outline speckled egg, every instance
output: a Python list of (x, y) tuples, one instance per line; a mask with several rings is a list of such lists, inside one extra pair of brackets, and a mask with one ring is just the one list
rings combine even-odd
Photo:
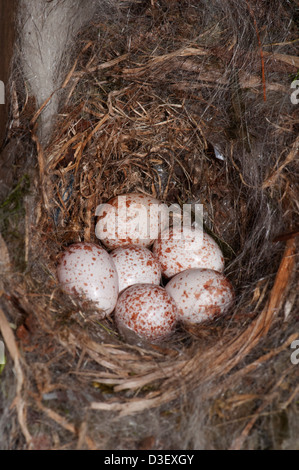
[(196, 228), (180, 227), (174, 227), (162, 232), (158, 239), (154, 242), (153, 251), (161, 265), (164, 277), (170, 278), (182, 271), (194, 268), (199, 268), (210, 269), (221, 272), (224, 270), (224, 258), (221, 250), (217, 243), (206, 233), (200, 229)]
[(176, 275), (169, 281), (165, 288), (168, 293), (174, 300), (178, 309), (178, 319), (183, 322), (190, 323), (200, 323), (206, 320), (210, 320), (226, 313), (231, 308), (234, 298), (234, 290), (229, 280), (221, 273), (207, 269), (190, 269)]
[(110, 253), (115, 265), (118, 274), (119, 288), (119, 292), (121, 292), (128, 287), (135, 284), (148, 284), (159, 285), (161, 280), (161, 270), (160, 263), (149, 249), (133, 245), (129, 245), (127, 246), (118, 248)]
[(149, 247), (158, 236), (161, 231), (168, 225), (168, 211), (167, 206), (158, 200), (150, 196), (136, 193), (125, 194), (111, 199), (108, 203), (98, 206), (96, 213), (98, 220), (96, 226), (96, 235), (106, 247), (113, 249), (130, 244), (145, 247)]
[(71, 245), (61, 254), (57, 270), (58, 279), (65, 291), (70, 294), (82, 295), (82, 297), (95, 302), (98, 309), (101, 310), (102, 316), (110, 314), (114, 309), (117, 301), (119, 290), (117, 272), (113, 261), (104, 248), (91, 243), (86, 243), (82, 242)]
[(119, 297), (115, 311), (115, 318), (116, 324), (120, 332), (127, 338), (131, 331), (141, 338), (151, 342), (159, 342), (168, 338), (174, 329), (177, 321), (177, 309), (174, 301), (164, 288), (147, 284), (139, 284), (127, 288)]

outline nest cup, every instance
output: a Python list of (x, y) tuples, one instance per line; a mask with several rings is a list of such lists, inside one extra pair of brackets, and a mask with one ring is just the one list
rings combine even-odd
[[(292, 28), (282, 38), (278, 24), (280, 16), (252, 1), (237, 6), (232, 2), (161, 2), (137, 2), (138, 6), (124, 2), (118, 17), (118, 23), (95, 21), (77, 36), (69, 71), (61, 88), (61, 108), (49, 143), (43, 148), (36, 134), (41, 110), (31, 117), (38, 164), (36, 174), (32, 176), (30, 203), (25, 222), (25, 270), (3, 278), (3, 307), (0, 326), (10, 354), (0, 377), (6, 377), (6, 391), (18, 396), (14, 410), (6, 414), (2, 432), (4, 447), (18, 448), (165, 449), (178, 447), (182, 449), (264, 447), (266, 440), (252, 432), (266, 407), (278, 403), (293, 407), (295, 371), (287, 352), (297, 336), (294, 327), (295, 299), (292, 295), (295, 278), (296, 226), (298, 219), (295, 157), (298, 147), (298, 115), (289, 97), (291, 77), (295, 71)], [(113, 197), (131, 192), (149, 194), (168, 204), (203, 204), (205, 229), (219, 244), (225, 256), (225, 273), (235, 288), (235, 305), (226, 317), (198, 326), (181, 326), (171, 338), (163, 344), (142, 346), (127, 343), (115, 327), (113, 315), (100, 320), (93, 305), (65, 294), (57, 283), (56, 272), (57, 259), (64, 248), (79, 241), (100, 243), (95, 234), (96, 207)], [(278, 8), (291, 18), (293, 13), (276, 1)], [(261, 38), (259, 33), (266, 24), (268, 36)], [(265, 419), (261, 424), (267, 436), (269, 422)], [(9, 323), (15, 326), (14, 336), (9, 333)], [(12, 378), (11, 368), (14, 363), (16, 377)], [(24, 105), (30, 116), (28, 100)], [(287, 384), (282, 392), (279, 383)]]

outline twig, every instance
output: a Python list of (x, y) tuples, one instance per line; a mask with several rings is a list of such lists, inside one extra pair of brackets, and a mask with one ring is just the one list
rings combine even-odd
[[(71, 423), (61, 416), (56, 412), (42, 405), (40, 401), (38, 399), (37, 401), (37, 405), (40, 410), (44, 412), (47, 416), (58, 424), (63, 428), (73, 434), (78, 435), (76, 427)], [(83, 445), (81, 444), (85, 441), (90, 451), (91, 450), (95, 450), (96, 446), (92, 439), (84, 432), (84, 435), (81, 435), (79, 429), (79, 437), (78, 441), (81, 447)]]

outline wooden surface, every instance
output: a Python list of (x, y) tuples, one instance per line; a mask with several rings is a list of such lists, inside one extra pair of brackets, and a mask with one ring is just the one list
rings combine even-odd
[(10, 98), (9, 95), (9, 87), (8, 83), (10, 70), (11, 61), (13, 53), (14, 41), (14, 22), (16, 7), (16, 0), (0, 0), (0, 80), (4, 83), (5, 91), (5, 104), (0, 104), (0, 148), (1, 148), (5, 135), (9, 105)]

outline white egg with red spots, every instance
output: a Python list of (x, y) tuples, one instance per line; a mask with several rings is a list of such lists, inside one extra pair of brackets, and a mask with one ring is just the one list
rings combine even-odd
[(156, 256), (161, 264), (163, 275), (168, 278), (170, 278), (182, 271), (194, 268), (210, 269), (221, 272), (224, 270), (224, 258), (220, 248), (213, 238), (202, 230), (197, 228), (174, 226), (173, 228), (167, 229), (161, 233), (159, 237), (155, 242), (153, 248), (153, 252)]
[(131, 193), (124, 195), (118, 196), (103, 204), (98, 207), (96, 213), (98, 220), (96, 226), (96, 235), (106, 247), (113, 249), (130, 244), (145, 247), (149, 247), (158, 236), (161, 231), (168, 225), (168, 210), (167, 206), (158, 200), (150, 196), (136, 193)]
[(128, 287), (135, 284), (148, 284), (159, 285), (161, 280), (161, 268), (157, 259), (149, 249), (133, 245), (129, 245), (124, 247), (120, 247), (111, 252), (110, 255), (113, 260), (118, 274), (119, 288), (119, 292), (121, 292)]
[(174, 300), (178, 309), (178, 319), (183, 322), (190, 323), (200, 323), (204, 321), (213, 319), (221, 315), (226, 314), (233, 304), (234, 296), (234, 290), (229, 280), (221, 273), (207, 269), (190, 269), (178, 274), (171, 279), (166, 286), (165, 289)]
[(105, 249), (95, 244), (82, 242), (74, 244), (68, 247), (61, 256), (57, 268), (57, 273), (58, 279), (65, 291), (70, 294), (79, 295), (88, 300), (94, 301), (98, 309), (100, 309), (103, 316), (110, 314), (114, 309), (117, 301), (119, 290), (117, 272), (113, 261)]
[(139, 284), (127, 288), (119, 297), (115, 311), (115, 318), (116, 324), (119, 330), (126, 338), (130, 337), (130, 333), (133, 333), (142, 339), (152, 342), (159, 342), (168, 338), (174, 330), (177, 320), (177, 308), (174, 301), (163, 287), (146, 284)]

